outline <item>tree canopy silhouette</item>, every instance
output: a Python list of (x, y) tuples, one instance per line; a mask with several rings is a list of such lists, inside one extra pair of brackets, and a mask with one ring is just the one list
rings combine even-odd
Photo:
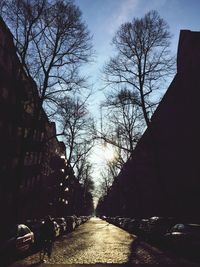
[(112, 57), (108, 63), (104, 66), (104, 79), (108, 85), (112, 85), (116, 88), (121, 90), (125, 87), (128, 89), (137, 93), (139, 97), (138, 105), (141, 107), (146, 124), (148, 127), (150, 122), (150, 117), (149, 113), (152, 107), (156, 105), (155, 101), (152, 101), (151, 96), (155, 90), (159, 89), (160, 81), (173, 72), (174, 63), (174, 59), (170, 54), (169, 49), (171, 36), (167, 24), (159, 15), (157, 11), (149, 11), (142, 19), (134, 18), (132, 22), (128, 22), (121, 25), (119, 29), (116, 33), (112, 41), (113, 44), (117, 52), (116, 56)]

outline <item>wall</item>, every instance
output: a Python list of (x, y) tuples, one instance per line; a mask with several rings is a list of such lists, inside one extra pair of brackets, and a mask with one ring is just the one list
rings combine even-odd
[[(118, 206), (118, 212), (125, 216), (138, 217), (148, 217), (156, 215), (165, 216), (174, 216), (188, 218), (195, 218), (200, 219), (198, 208), (200, 201), (200, 164), (199, 160), (200, 142), (200, 129), (199, 120), (200, 112), (199, 108), (200, 90), (200, 32), (181, 31), (180, 36), (177, 59), (177, 73), (152, 118), (151, 124), (151, 128), (147, 129), (137, 145), (135, 150), (131, 158), (124, 167), (119, 175), (117, 185), (114, 184), (111, 190), (113, 197), (110, 196), (110, 207)], [(123, 210), (116, 201), (118, 196), (124, 204)], [(118, 193), (120, 187), (120, 193)]]

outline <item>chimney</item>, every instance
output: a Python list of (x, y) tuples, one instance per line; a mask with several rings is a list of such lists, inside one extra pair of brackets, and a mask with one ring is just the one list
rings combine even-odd
[(177, 58), (177, 72), (183, 72), (188, 70), (200, 68), (200, 32), (195, 32), (188, 30), (181, 30), (180, 33), (178, 49)]

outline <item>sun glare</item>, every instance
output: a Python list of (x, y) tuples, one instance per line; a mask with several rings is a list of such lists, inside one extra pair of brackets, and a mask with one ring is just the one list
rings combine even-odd
[(98, 147), (97, 145), (93, 151), (94, 152), (92, 156), (92, 160), (99, 166), (104, 166), (106, 162), (110, 162), (114, 161), (117, 156), (115, 149), (110, 145), (109, 144), (103, 145), (105, 144), (99, 144)]
[(102, 146), (102, 150), (103, 156), (107, 161), (113, 161), (116, 155), (114, 149), (113, 150), (112, 146), (108, 145), (104, 146)]

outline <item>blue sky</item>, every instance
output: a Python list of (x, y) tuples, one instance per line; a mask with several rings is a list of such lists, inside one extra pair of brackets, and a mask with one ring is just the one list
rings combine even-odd
[[(94, 50), (96, 51), (96, 61), (85, 69), (87, 75), (92, 76), (90, 81), (94, 83), (94, 87), (96, 90), (102, 87), (103, 85), (100, 81), (100, 71), (105, 63), (113, 53), (113, 49), (111, 45), (111, 41), (116, 31), (122, 23), (130, 21), (135, 17), (142, 17), (149, 11), (153, 9), (158, 11), (161, 17), (169, 24), (170, 30), (173, 36), (172, 43), (172, 51), (176, 54), (180, 29), (187, 29), (195, 31), (200, 31), (200, 18), (199, 14), (200, 10), (200, 0), (75, 0), (75, 4), (79, 6), (80, 10), (82, 11), (83, 19), (86, 23), (93, 37)], [(98, 104), (103, 98), (103, 93), (98, 92), (91, 99), (91, 110), (95, 110)]]
[[(96, 61), (85, 69), (85, 71), (91, 78), (90, 82), (93, 82), (96, 90), (102, 87), (103, 85), (100, 79), (100, 71), (105, 63), (113, 53), (113, 49), (110, 44), (115, 33), (121, 24), (125, 22), (130, 21), (135, 17), (143, 17), (149, 10), (157, 10), (161, 17), (169, 24), (170, 30), (173, 36), (172, 41), (172, 50), (176, 56), (178, 44), (179, 34), (181, 29), (186, 29), (194, 31), (200, 31), (200, 0), (75, 0), (75, 4), (78, 5), (82, 13), (84, 20), (88, 26), (88, 28), (93, 36), (93, 40), (94, 50), (96, 50)], [(98, 112), (98, 105), (104, 97), (104, 93), (102, 91), (93, 95), (90, 101), (90, 108), (92, 112), (96, 117), (100, 116)], [(98, 148), (94, 151), (93, 160), (96, 164), (95, 175), (97, 177), (104, 164), (102, 160), (98, 159), (98, 155), (102, 154)], [(168, 86), (166, 83), (166, 90)]]

